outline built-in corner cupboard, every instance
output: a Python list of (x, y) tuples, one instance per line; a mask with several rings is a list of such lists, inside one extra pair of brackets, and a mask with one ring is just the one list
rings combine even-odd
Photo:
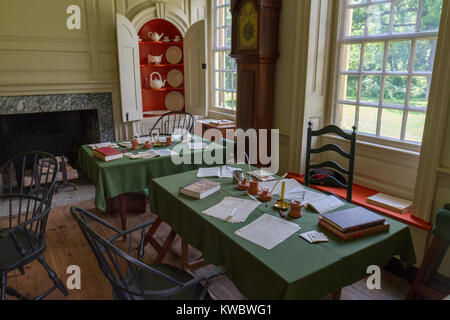
[(117, 14), (117, 34), (122, 110), (123, 122), (129, 122), (140, 121), (144, 127), (149, 127), (163, 114), (170, 111), (185, 111), (195, 115), (202, 115), (206, 114), (207, 88), (207, 67), (206, 30), (205, 19), (189, 25), (183, 11), (173, 6), (166, 5), (163, 10), (158, 6), (151, 7), (141, 11), (131, 21), (122, 15)]

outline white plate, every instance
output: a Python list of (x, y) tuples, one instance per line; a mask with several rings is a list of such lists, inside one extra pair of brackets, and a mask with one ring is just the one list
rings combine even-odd
[(172, 46), (168, 48), (166, 52), (166, 57), (167, 61), (171, 64), (177, 64), (181, 62), (183, 54), (181, 49), (179, 47), (175, 46)]
[(185, 103), (185, 99), (184, 95), (180, 92), (176, 91), (173, 91), (168, 93), (165, 99), (165, 103), (166, 107), (169, 111), (182, 111), (184, 107)]
[(184, 78), (183, 74), (180, 70), (176, 69), (171, 69), (173, 70), (170, 70), (167, 76), (167, 81), (170, 86), (174, 87), (178, 87), (184, 82)]

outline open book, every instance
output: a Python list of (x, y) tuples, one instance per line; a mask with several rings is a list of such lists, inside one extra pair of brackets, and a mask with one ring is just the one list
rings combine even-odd
[(235, 171), (241, 171), (243, 170), (239, 168), (235, 168), (227, 166), (226, 166), (221, 167), (205, 168), (200, 168), (198, 171), (197, 177), (200, 178), (211, 178), (215, 177), (220, 178), (232, 178)]
[(328, 212), (332, 211), (345, 205), (345, 203), (336, 197), (332, 195), (324, 195), (314, 199), (304, 202), (305, 205), (313, 209), (320, 214), (324, 214)]

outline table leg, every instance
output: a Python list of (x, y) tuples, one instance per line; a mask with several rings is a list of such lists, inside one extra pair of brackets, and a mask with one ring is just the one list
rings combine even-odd
[(187, 270), (188, 266), (188, 243), (182, 239), (181, 246), (182, 244), (182, 268), (183, 270)]
[[(126, 218), (127, 213), (126, 198), (124, 194), (122, 194), (119, 196), (120, 202), (120, 214), (122, 230), (123, 231), (127, 230), (127, 216)], [(124, 242), (127, 238), (125, 235), (123, 238)]]
[(159, 254), (154, 263), (156, 264), (160, 264), (162, 263), (176, 236), (176, 232), (172, 229), (161, 250)]
[(188, 270), (193, 272), (206, 266), (210, 264), (205, 260), (202, 258), (194, 262), (190, 263), (188, 260), (188, 243), (182, 239), (182, 269), (187, 271)]
[(162, 247), (156, 240), (153, 236), (161, 224), (162, 222), (162, 220), (158, 217), (155, 221), (151, 227), (148, 231), (144, 239), (144, 247), (148, 245), (150, 243), (155, 250), (159, 253), (161, 252), (162, 248)]

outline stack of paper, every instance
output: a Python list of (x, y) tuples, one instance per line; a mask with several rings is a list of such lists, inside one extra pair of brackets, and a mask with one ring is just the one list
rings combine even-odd
[(313, 231), (305, 233), (304, 233), (299, 236), (311, 243), (315, 243), (328, 242), (328, 239), (325, 234), (317, 232), (318, 231)]
[(265, 213), (264, 215), (245, 227), (235, 232), (235, 234), (268, 250), (272, 249), (300, 230), (300, 226), (294, 223), (274, 217)]
[(124, 155), (133, 160), (142, 159), (147, 159), (156, 157), (160, 156), (153, 150), (149, 150), (151, 151), (141, 152), (137, 153), (139, 154), (127, 153)]
[(162, 157), (165, 156), (170, 156), (177, 153), (175, 153), (175, 152), (170, 149), (158, 149), (153, 151), (158, 155)]
[(261, 203), (257, 201), (243, 199), (230, 197), (226, 197), (219, 204), (208, 209), (202, 212), (205, 214), (225, 221), (233, 223), (242, 223), (246, 221), (248, 217)]
[(300, 183), (293, 179), (282, 179), (284, 180), (279, 180), (273, 181), (261, 182), (259, 185), (261, 190), (266, 189), (274, 192), (272, 192), (274, 195), (279, 194), (277, 195), (281, 194), (282, 183), (285, 182), (286, 184), (286, 195), (293, 193), (298, 193), (296, 192), (304, 191), (305, 189)]
[(105, 143), (92, 144), (88, 145), (92, 150), (94, 150), (107, 147), (116, 148), (120, 147), (115, 143), (107, 142)]
[(197, 177), (202, 178), (210, 178), (214, 177), (221, 178), (232, 178), (235, 171), (241, 171), (243, 170), (239, 168), (235, 168), (227, 166), (222, 166), (224, 167), (204, 168), (200, 168), (198, 171)]

